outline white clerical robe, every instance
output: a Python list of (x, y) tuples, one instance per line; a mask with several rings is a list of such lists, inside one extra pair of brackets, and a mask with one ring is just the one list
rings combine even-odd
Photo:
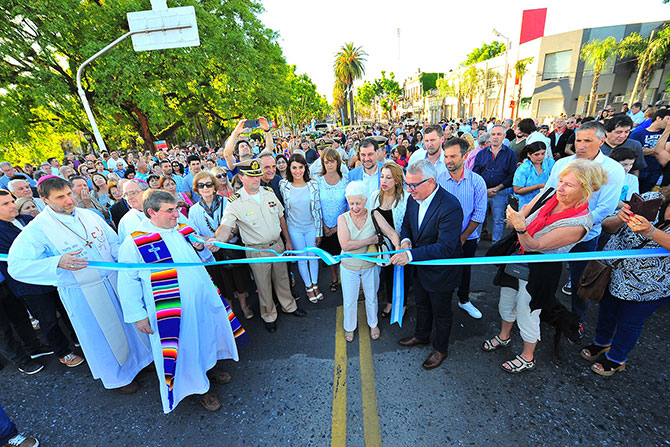
[[(204, 394), (210, 389), (210, 383), (205, 373), (216, 365), (217, 360), (224, 359), (238, 360), (238, 352), (226, 310), (208, 273), (204, 266), (177, 269), (182, 312), (180, 324), (179, 347), (173, 386), (174, 408), (184, 398), (193, 394)], [(164, 413), (170, 412), (167, 387), (165, 383), (162, 349), (158, 332), (155, 304), (151, 286), (150, 270), (121, 270), (119, 274), (119, 294), (125, 321), (130, 323), (142, 320), (148, 317), (154, 334), (150, 336)], [(149, 233), (160, 233), (171, 255), (174, 262), (199, 263), (201, 259), (192, 246), (176, 228), (164, 229), (154, 226), (148, 219), (134, 230)], [(126, 238), (119, 250), (119, 263), (144, 263), (133, 238)], [(205, 248), (200, 255), (205, 259), (211, 258), (211, 254)]]
[[(141, 333), (131, 324), (124, 323), (122, 311), (115, 289), (116, 285), (116, 272), (109, 270), (98, 270), (120, 323), (130, 351), (130, 355), (123, 364), (119, 363), (72, 271), (61, 269), (57, 266), (62, 254), (79, 249), (83, 250), (82, 257), (90, 261), (99, 261), (103, 260), (95, 245), (88, 247), (76, 238), (65, 226), (82, 235), (88, 235), (89, 240), (95, 240), (97, 244), (106, 244), (115, 260), (120, 245), (117, 235), (98, 214), (89, 210), (76, 208), (72, 215), (56, 213), (48, 207), (28, 224), (13, 243), (8, 256), (8, 266), (10, 275), (16, 279), (27, 283), (57, 286), (60, 297), (75, 330), (93, 377), (101, 380), (105, 388), (112, 389), (128, 385), (141, 370), (153, 362), (148, 340), (146, 335)], [(43, 225), (52, 230), (57, 237), (73, 238), (72, 246), (66, 251), (59, 251), (43, 230)], [(95, 225), (84, 226), (80, 218), (84, 213), (89, 213), (84, 219), (88, 222), (95, 220)], [(59, 219), (64, 225), (52, 220)]]
[(125, 242), (126, 237), (137, 229), (145, 218), (144, 212), (131, 208), (121, 219), (119, 223), (118, 230), (118, 234), (120, 243)]

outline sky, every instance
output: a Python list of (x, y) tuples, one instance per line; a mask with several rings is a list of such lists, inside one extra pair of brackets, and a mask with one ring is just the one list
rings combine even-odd
[(458, 66), (470, 51), (494, 40), (501, 40), (491, 32), (494, 28), (513, 42), (518, 42), (523, 9), (548, 8), (544, 35), (550, 35), (585, 28), (643, 22), (670, 20), (670, 4), (664, 5), (661, 0), (636, 0), (587, 1), (565, 0), (558, 2), (543, 2), (524, 0), (502, 1), (482, 0), (472, 3), (465, 1), (412, 0), (408, 1), (386, 0), (340, 0), (333, 2), (298, 0), (260, 0), (266, 11), (259, 17), (267, 27), (279, 33), (278, 42), (288, 63), (296, 65), (298, 73), (306, 73), (317, 86), (318, 91), (331, 101), (334, 82), (333, 65), (335, 55), (344, 43), (351, 42), (368, 52), (364, 80), (372, 80), (381, 76), (381, 71), (394, 72), (399, 83), (419, 70), (426, 72), (445, 72)]

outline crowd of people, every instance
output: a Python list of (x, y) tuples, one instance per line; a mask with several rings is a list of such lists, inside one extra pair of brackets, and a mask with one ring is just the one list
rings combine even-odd
[[(481, 240), (500, 245), (511, 231), (519, 247), (515, 254), (585, 252), (607, 249), (669, 247), (670, 185), (670, 110), (660, 106), (643, 113), (638, 103), (627, 113), (610, 113), (609, 105), (597, 118), (558, 117), (547, 126), (532, 119), (448, 120), (420, 125), (376, 124), (318, 135), (274, 136), (265, 117), (249, 138), (245, 120), (240, 121), (222, 148), (211, 148), (192, 144), (151, 152), (67, 153), (62, 161), (52, 157), (40, 165), (0, 163), (0, 253), (8, 253), (8, 263), (0, 262), (0, 353), (25, 374), (36, 374), (44, 367), (34, 359), (54, 353), (68, 368), (87, 362), (94, 378), (123, 394), (137, 392), (136, 374), (153, 364), (159, 378), (163, 410), (168, 413), (185, 397), (196, 394), (205, 408), (213, 411), (222, 406), (209, 383), (227, 383), (231, 377), (216, 362), (238, 358), (237, 345), (246, 335), (230, 307), (236, 299), (244, 319), (255, 318), (248, 292), (258, 290), (258, 311), (267, 331), (275, 333), (279, 314), (274, 295), (282, 313), (305, 318), (309, 304), (296, 305), (301, 295), (313, 304), (325, 299), (318, 276), (326, 270), (328, 291), (342, 294), (345, 340), (355, 339), (358, 300), (364, 300), (370, 338), (380, 338), (381, 322), (391, 314), (395, 274), (402, 272), (406, 302), (411, 290), (416, 309), (415, 332), (398, 343), (409, 348), (433, 342), (422, 368), (435, 369), (447, 358), (452, 319), (451, 295), (458, 294), (458, 306), (476, 320), (483, 315), (469, 299), (472, 267), (413, 265), (413, 262), (476, 256)], [(612, 280), (599, 306), (594, 339), (581, 353), (597, 374), (610, 375), (623, 369), (647, 317), (670, 299), (667, 258), (631, 258), (612, 265)], [(502, 268), (494, 283), (500, 287), (501, 332), (481, 344), (485, 352), (507, 347), (516, 321), (524, 343), (523, 352), (500, 365), (508, 373), (535, 369), (534, 349), (540, 338), (540, 313), (555, 304), (563, 263), (520, 264)], [(583, 336), (589, 303), (579, 297), (576, 289), (587, 262), (570, 261), (570, 283), (563, 285)], [(318, 247), (332, 255), (353, 254), (322, 270), (317, 254), (304, 250), (295, 270), (287, 263), (262, 262), (267, 256)], [(661, 198), (661, 208), (653, 220), (631, 212), (628, 202), (638, 192), (644, 199)], [(169, 263), (246, 259), (248, 263), (170, 269)], [(161, 270), (114, 270), (112, 263), (166, 263)], [(398, 251), (387, 259), (365, 255), (382, 251)], [(306, 293), (294, 292), (301, 283)]]

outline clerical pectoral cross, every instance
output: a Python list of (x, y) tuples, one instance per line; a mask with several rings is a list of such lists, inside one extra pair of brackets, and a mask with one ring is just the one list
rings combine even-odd
[(147, 250), (147, 251), (152, 253), (156, 258), (156, 262), (157, 261), (161, 259), (159, 255), (158, 254), (159, 251), (161, 250), (159, 246), (152, 246), (152, 247)]
[(92, 248), (93, 245), (92, 242), (87, 240), (85, 244), (88, 248)]

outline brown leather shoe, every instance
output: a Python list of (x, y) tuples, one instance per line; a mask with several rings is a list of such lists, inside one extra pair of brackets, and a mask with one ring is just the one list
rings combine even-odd
[(425, 340), (417, 338), (413, 336), (409, 337), (406, 337), (399, 340), (398, 343), (402, 346), (408, 347), (412, 347), (418, 345), (425, 345), (429, 344), (429, 340)]
[(135, 393), (140, 389), (140, 385), (137, 381), (133, 380), (132, 382), (127, 385), (124, 386), (119, 388), (116, 388), (113, 390), (122, 395), (127, 395)]
[(447, 359), (448, 353), (441, 353), (438, 351), (433, 350), (426, 360), (424, 361), (423, 365), (422, 365), (424, 369), (429, 370), (436, 368), (444, 361), (442, 360)]
[(227, 372), (221, 369), (213, 369), (209, 371), (208, 370), (207, 375), (210, 379), (212, 381), (217, 384), (228, 384), (231, 380), (231, 375)]
[(219, 410), (221, 407), (221, 403), (218, 397), (211, 391), (201, 396), (200, 402), (203, 407), (207, 410), (213, 412)]

